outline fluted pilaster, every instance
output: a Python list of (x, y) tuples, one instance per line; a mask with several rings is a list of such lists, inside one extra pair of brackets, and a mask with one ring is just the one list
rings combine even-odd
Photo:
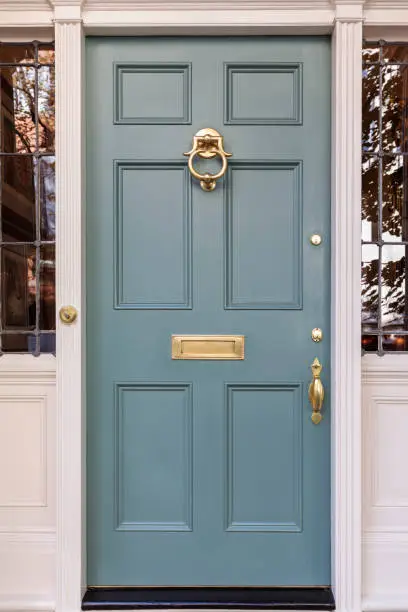
[(333, 350), (332, 369), (333, 391), (333, 457), (333, 493), (334, 535), (333, 566), (337, 609), (347, 612), (361, 611), (361, 392), (360, 301), (361, 231), (361, 89), (362, 18), (354, 4), (350, 18), (343, 16), (336, 20), (333, 41), (333, 201), (332, 222), (333, 292)]
[(81, 607), (81, 590), (83, 567), (84, 488), (83, 476), (85, 468), (85, 459), (83, 443), (83, 397), (84, 383), (83, 368), (85, 361), (81, 346), (84, 342), (84, 249), (82, 216), (83, 212), (83, 90), (82, 82), (83, 46), (82, 22), (78, 19), (61, 20), (56, 18), (55, 25), (56, 65), (56, 144), (57, 182), (56, 197), (57, 259), (57, 308), (71, 303), (78, 309), (78, 317), (74, 324), (65, 325), (58, 321), (57, 345), (57, 567), (56, 597), (58, 612), (78, 612)]

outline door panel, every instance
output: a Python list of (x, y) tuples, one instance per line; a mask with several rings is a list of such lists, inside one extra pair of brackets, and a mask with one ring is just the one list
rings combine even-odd
[[(271, 309), (301, 309), (302, 287), (301, 244), (302, 208), (302, 161), (288, 162), (240, 162), (232, 161), (229, 173), (229, 189), (226, 195), (225, 239), (227, 248), (226, 255), (226, 308)], [(259, 266), (259, 262), (277, 262), (281, 265), (265, 267)], [(258, 198), (257, 194), (266, 194), (266, 198)]]
[[(91, 38), (87, 40), (87, 281), (88, 581), (90, 585), (249, 585), (327, 585), (330, 578), (330, 41), (322, 37), (170, 37), (166, 38)], [(190, 175), (183, 152), (191, 150), (193, 135), (203, 127), (213, 127), (222, 134), (226, 151), (232, 152), (227, 173), (212, 192), (205, 192)], [(172, 360), (172, 335), (245, 335), (244, 360)], [(313, 358), (321, 360), (326, 393), (323, 422), (314, 426), (307, 394)], [(199, 171), (219, 169), (218, 161), (194, 160)], [(323, 329), (323, 342), (313, 343), (310, 333), (315, 326)], [(324, 237), (317, 248), (308, 239), (316, 231)]]

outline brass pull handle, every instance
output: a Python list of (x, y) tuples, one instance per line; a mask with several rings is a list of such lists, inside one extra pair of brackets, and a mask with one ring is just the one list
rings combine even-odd
[[(204, 128), (196, 133), (193, 139), (193, 147), (191, 151), (184, 153), (184, 155), (189, 157), (188, 162), (188, 167), (190, 172), (193, 177), (200, 181), (201, 188), (205, 191), (211, 191), (215, 189), (217, 180), (225, 174), (228, 165), (227, 158), (233, 155), (224, 151), (223, 144), (223, 138), (217, 130), (210, 128)], [(222, 166), (219, 172), (215, 174), (211, 174), (207, 173), (203, 174), (198, 173), (193, 166), (195, 155), (204, 159), (212, 159), (218, 155), (222, 161)]]
[(322, 419), (322, 415), (321, 412), (323, 404), (324, 398), (324, 388), (320, 376), (322, 370), (322, 366), (318, 359), (319, 358), (315, 358), (311, 366), (313, 378), (309, 386), (309, 400), (312, 406), (313, 411), (311, 418), (314, 424), (319, 424)]

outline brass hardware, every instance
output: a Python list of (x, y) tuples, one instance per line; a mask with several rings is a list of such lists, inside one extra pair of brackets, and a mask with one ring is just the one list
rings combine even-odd
[(311, 337), (314, 342), (321, 342), (323, 335), (322, 330), (319, 328), (314, 328), (311, 333)]
[(176, 335), (172, 335), (172, 359), (195, 360), (244, 360), (244, 347), (245, 337), (232, 335), (188, 335), (184, 336)]
[(69, 306), (64, 306), (60, 308), (59, 313), (60, 320), (65, 324), (71, 324), (77, 319), (78, 313), (77, 309), (73, 306), (71, 305), (67, 305)]
[[(188, 162), (188, 167), (192, 176), (200, 181), (201, 188), (205, 191), (211, 191), (215, 189), (217, 180), (225, 174), (228, 165), (227, 158), (233, 155), (224, 151), (223, 144), (223, 138), (217, 130), (210, 128), (205, 128), (198, 131), (193, 138), (193, 148), (188, 152), (183, 154), (189, 157)], [(215, 174), (211, 174), (207, 173), (202, 175), (195, 170), (193, 166), (193, 161), (196, 156), (205, 159), (211, 159), (219, 155), (222, 161), (221, 170)]]
[(322, 239), (321, 235), (317, 234), (313, 234), (310, 238), (311, 245), (318, 246), (321, 244), (322, 240)]
[(311, 418), (314, 424), (319, 424), (322, 419), (321, 411), (324, 399), (324, 388), (320, 376), (322, 370), (322, 366), (317, 358), (315, 358), (311, 366), (313, 377), (312, 381), (309, 387), (309, 391), (308, 393), (310, 402), (313, 410)]

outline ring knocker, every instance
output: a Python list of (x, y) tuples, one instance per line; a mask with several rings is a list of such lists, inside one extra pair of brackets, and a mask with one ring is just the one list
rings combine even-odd
[[(189, 156), (188, 163), (188, 167), (192, 176), (200, 181), (201, 188), (205, 191), (211, 191), (215, 189), (217, 180), (225, 174), (228, 165), (227, 158), (233, 155), (224, 151), (223, 144), (223, 138), (217, 130), (210, 128), (204, 128), (196, 133), (193, 139), (193, 149), (183, 155)], [(221, 158), (222, 166), (219, 172), (215, 174), (201, 174), (196, 171), (193, 166), (194, 158), (197, 156), (204, 159), (211, 159), (216, 157), (217, 155)]]

